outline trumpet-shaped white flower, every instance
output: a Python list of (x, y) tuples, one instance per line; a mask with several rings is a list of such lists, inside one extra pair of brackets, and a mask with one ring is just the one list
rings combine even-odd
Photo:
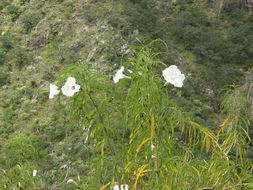
[(170, 66), (164, 70), (163, 69), (163, 74), (162, 74), (167, 83), (170, 83), (176, 87), (181, 87), (183, 86), (183, 82), (185, 78), (185, 75), (181, 73), (181, 72), (177, 67), (176, 65), (172, 65)]
[(52, 84), (50, 84), (50, 90), (49, 99), (55, 98), (53, 97), (58, 94), (59, 94), (60, 91), (59, 91), (57, 86)]
[(72, 77), (68, 77), (67, 81), (66, 82), (62, 87), (61, 89), (63, 94), (69, 97), (73, 96), (75, 94), (73, 93), (79, 92), (80, 88), (80, 85), (76, 84), (76, 79)]
[(154, 151), (156, 147), (155, 146), (154, 144), (151, 144), (151, 151)]
[(113, 190), (129, 190), (129, 186), (126, 184), (120, 185), (120, 187), (117, 183), (113, 186)]
[(34, 178), (37, 174), (37, 170), (33, 170), (33, 174), (32, 174)]
[(123, 75), (124, 67), (123, 65), (116, 73), (114, 77), (113, 78), (114, 83), (118, 83), (120, 79), (126, 78), (130, 78), (124, 74)]

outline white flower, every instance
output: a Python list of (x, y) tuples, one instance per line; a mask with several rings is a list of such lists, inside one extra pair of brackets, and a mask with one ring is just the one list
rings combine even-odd
[(119, 190), (119, 185), (114, 185), (113, 188), (113, 190)]
[(32, 172), (33, 177), (35, 177), (37, 173), (37, 170), (33, 170), (33, 174)]
[(121, 186), (121, 190), (128, 190), (129, 188), (130, 187), (126, 184), (122, 185)]
[(154, 144), (151, 144), (151, 151), (154, 151), (156, 147), (155, 146)]
[(126, 78), (130, 78), (129, 77), (123, 74), (124, 68), (124, 66), (123, 66), (118, 70), (113, 78), (114, 83), (118, 83), (120, 79)]
[(183, 82), (185, 78), (185, 75), (181, 73), (179, 69), (178, 69), (176, 65), (172, 65), (170, 66), (164, 70), (163, 69), (163, 74), (162, 74), (167, 83), (171, 83), (172, 84), (176, 87), (181, 87), (183, 86)]
[(80, 88), (80, 85), (76, 84), (76, 79), (72, 77), (68, 77), (67, 81), (66, 82), (62, 87), (61, 89), (63, 94), (70, 97), (74, 95), (75, 92), (79, 92)]
[(119, 185), (117, 183), (113, 186), (113, 190), (129, 190), (129, 186), (126, 184), (120, 185), (120, 188)]
[(57, 86), (52, 84), (50, 84), (50, 90), (49, 99), (55, 98), (53, 97), (58, 94), (59, 94), (60, 91), (59, 91)]

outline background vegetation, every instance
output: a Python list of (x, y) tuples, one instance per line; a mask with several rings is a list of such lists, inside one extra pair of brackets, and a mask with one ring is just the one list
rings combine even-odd
[[(162, 88), (160, 83), (155, 80), (153, 84), (157, 87), (154, 97), (169, 97), (173, 105), (156, 104), (149, 116), (156, 112), (158, 105), (164, 110), (171, 106), (170, 113), (184, 117), (171, 119), (176, 123), (159, 124), (171, 126), (165, 137), (172, 146), (158, 151), (166, 158), (179, 157), (175, 163), (170, 160), (160, 160), (169, 168), (161, 168), (161, 173), (151, 172), (138, 183), (138, 189), (202, 189), (206, 188), (221, 189), (249, 189), (253, 187), (242, 184), (252, 183), (252, 175), (253, 144), (250, 140), (253, 136), (252, 121), (253, 103), (253, 33), (252, 0), (235, 1), (197, 0), (106, 0), (102, 1), (92, 0), (1, 0), (0, 7), (0, 152), (0, 189), (97, 189), (113, 181), (134, 184), (129, 174), (122, 177), (124, 165), (128, 161), (135, 164), (130, 170), (138, 173), (145, 162), (144, 156), (135, 162), (114, 157), (109, 152), (106, 159), (122, 160), (112, 174), (107, 172), (112, 170), (113, 165), (107, 165), (103, 171), (99, 171), (101, 161), (92, 160), (100, 158), (91, 140), (85, 149), (83, 143), (87, 135), (87, 129), (80, 118), (73, 118), (71, 112), (71, 100), (62, 98), (59, 105), (58, 99), (49, 100), (49, 83), (65, 81), (71, 64), (73, 70), (84, 64), (89, 76), (89, 68), (95, 68), (97, 75), (94, 79), (103, 78), (104, 82), (98, 81), (98, 91), (92, 95), (100, 101), (103, 93), (113, 96), (114, 92), (102, 90), (112, 88), (109, 81), (122, 64), (128, 65), (129, 60), (137, 59), (144, 50), (135, 51), (130, 47), (143, 46), (156, 39), (162, 39), (168, 46), (156, 44), (152, 52), (164, 52), (157, 59), (168, 65), (177, 64), (186, 76), (185, 86), (180, 89), (169, 87)], [(185, 130), (182, 125), (172, 133), (172, 128), (176, 127), (178, 119), (182, 120), (195, 129), (191, 132)], [(112, 124), (114, 130), (106, 139), (119, 132), (116, 127), (125, 124), (117, 117)], [(121, 101), (136, 104), (130, 97), (146, 97), (144, 91), (139, 94), (132, 90), (128, 100)], [(162, 72), (161, 66), (148, 68), (154, 73), (145, 73), (150, 77)], [(132, 85), (123, 82), (118, 88), (118, 92), (126, 93), (125, 88)], [(129, 129), (125, 131), (126, 144), (133, 129)], [(102, 132), (93, 142), (102, 142), (104, 136)], [(150, 122), (150, 118), (143, 117), (136, 123)], [(116, 138), (112, 146), (123, 145), (120, 139)], [(152, 157), (148, 142), (144, 153)], [(97, 163), (96, 168), (96, 176), (93, 171), (89, 163)], [(150, 159), (149, 166), (141, 169), (153, 168), (155, 163)], [(136, 85), (140, 82), (145, 87), (145, 81), (136, 78)], [(100, 108), (106, 113), (110, 111), (112, 104), (108, 102), (110, 109)], [(177, 181), (167, 181), (164, 173)], [(127, 150), (117, 147), (122, 156)], [(37, 177), (33, 177), (31, 172), (38, 169)], [(135, 60), (140, 70), (144, 67), (140, 62)], [(135, 154), (137, 144), (129, 151)], [(89, 118), (94, 117), (91, 105)], [(147, 131), (134, 131), (142, 134), (147, 135)], [(67, 183), (68, 179), (73, 179), (76, 183)], [(141, 143), (145, 135), (136, 140)], [(100, 174), (99, 182), (93, 178)], [(150, 180), (155, 179), (159, 176), (160, 182)], [(76, 98), (85, 99), (82, 94)], [(139, 113), (146, 112), (145, 107)], [(67, 72), (64, 79), (63, 72)], [(170, 133), (171, 140), (167, 139)], [(203, 140), (198, 143), (198, 138)], [(224, 152), (229, 158), (224, 157)], [(149, 58), (150, 54), (144, 54)], [(184, 159), (179, 156), (185, 155)], [(175, 172), (170, 173), (168, 169)]]

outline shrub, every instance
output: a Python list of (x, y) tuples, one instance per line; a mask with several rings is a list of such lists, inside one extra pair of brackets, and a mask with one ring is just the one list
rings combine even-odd
[(243, 10), (241, 9), (241, 5), (239, 4), (243, 3), (237, 0), (231, 0), (229, 1), (225, 1), (225, 2), (222, 12), (225, 13), (236, 15), (240, 15), (243, 14)]
[(14, 117), (15, 119), (15, 113), (13, 109), (9, 107), (10, 108), (5, 108), (3, 112), (2, 112), (0, 117), (1, 123), (2, 126), (5, 126), (3, 127), (0, 127), (0, 133), (2, 137), (7, 136), (8, 136), (14, 131), (13, 124), (15, 120)]
[(22, 11), (21, 11), (20, 7), (12, 4), (7, 6), (6, 6), (4, 10), (5, 14), (9, 15), (11, 16), (11, 20), (14, 21), (19, 17)]
[(0, 65), (2, 65), (4, 63), (5, 59), (6, 51), (4, 49), (0, 49)]
[(230, 55), (230, 62), (234, 63), (239, 64), (245, 63), (247, 60), (252, 60), (253, 58), (253, 34), (252, 36), (253, 24), (251, 23), (243, 23), (245, 24), (240, 23), (236, 23), (234, 27), (229, 31), (231, 41), (230, 42), (230, 50), (231, 48)]
[(23, 4), (30, 2), (30, 0), (20, 0), (16, 1), (21, 5), (25, 5)]
[(7, 51), (13, 48), (14, 46), (14, 44), (16, 40), (15, 36), (13, 36), (13, 35), (9, 33), (5, 33), (4, 35), (0, 36), (0, 48), (7, 50)]
[(21, 23), (23, 24), (23, 28), (25, 33), (29, 33), (32, 29), (32, 28), (36, 26), (40, 20), (42, 16), (40, 13), (29, 13), (22, 15), (20, 19)]
[(26, 49), (18, 47), (15, 48), (8, 52), (8, 56), (10, 61), (13, 65), (15, 65), (19, 67), (22, 67), (30, 63), (31, 59), (31, 55), (28, 53)]
[(1, 151), (6, 159), (7, 165), (11, 167), (16, 166), (14, 165), (25, 163), (29, 161), (30, 162), (37, 161), (39, 157), (38, 151), (37, 151), (33, 145), (32, 141), (32, 137), (30, 137), (26, 135), (21, 133), (14, 136), (7, 140), (7, 141), (4, 145)]
[(7, 171), (0, 169), (0, 189), (3, 190), (7, 190), (11, 189), (15, 190), (20, 189), (18, 190), (24, 189), (28, 190), (37, 189), (34, 181), (34, 177), (32, 176), (32, 172), (35, 168), (33, 167), (29, 164), (25, 165), (19, 165), (12, 168), (8, 171)]
[[(0, 70), (0, 87), (1, 87), (8, 83), (9, 74), (8, 74), (6, 70)], [(1, 55), (0, 53), (0, 57), (1, 59)]]
[(4, 9), (8, 4), (9, 6), (9, 4), (8, 0), (1, 0), (0, 9), (0, 10)]
[(168, 22), (169, 30), (173, 32), (176, 37), (178, 41), (185, 45), (185, 49), (192, 51), (197, 56), (197, 62), (206, 65), (210, 64), (220, 64), (225, 61), (223, 58), (228, 56), (227, 50), (228, 48), (226, 44), (227, 40), (223, 36), (220, 30), (217, 29), (212, 26), (218, 24), (213, 21), (209, 19), (207, 15), (202, 11), (196, 8), (189, 11), (185, 10), (178, 13), (173, 19)]
[(154, 8), (154, 4), (152, 0), (148, 1), (134, 1), (136, 2), (128, 1), (121, 1), (119, 5), (118, 6), (118, 10), (113, 13), (110, 17), (108, 22), (111, 26), (120, 30), (121, 30), (122, 34), (127, 35), (131, 34), (134, 30), (139, 29), (137, 30), (146, 36), (144, 37), (151, 38), (161, 38), (162, 33), (162, 29), (160, 21), (158, 17), (158, 13), (156, 9)]

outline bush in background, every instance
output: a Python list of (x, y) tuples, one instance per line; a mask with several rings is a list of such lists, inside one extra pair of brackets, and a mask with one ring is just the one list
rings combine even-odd
[(23, 25), (23, 29), (26, 34), (30, 32), (33, 28), (34, 27), (35, 27), (40, 20), (42, 16), (40, 13), (27, 13), (23, 15), (22, 15), (20, 19), (20, 20)]
[(22, 67), (29, 64), (31, 60), (31, 56), (29, 52), (25, 49), (20, 47), (17, 47), (8, 52), (8, 57), (10, 61), (13, 65), (15, 65), (19, 67)]

